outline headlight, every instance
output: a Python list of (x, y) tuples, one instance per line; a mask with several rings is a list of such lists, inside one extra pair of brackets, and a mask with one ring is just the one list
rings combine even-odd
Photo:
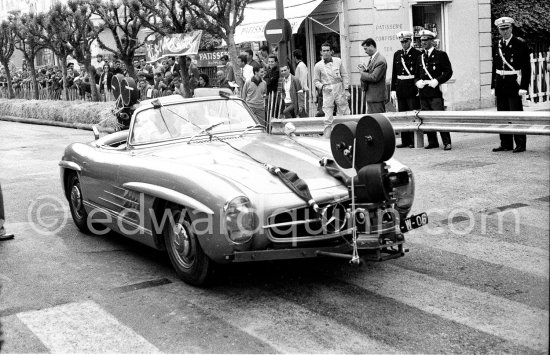
[(254, 210), (252, 209), (250, 201), (247, 197), (239, 196), (227, 202), (224, 206), (226, 235), (234, 244), (245, 244), (251, 240), (259, 225), (257, 216)]
[(404, 185), (395, 187), (395, 194), (397, 200), (395, 206), (400, 215), (401, 219), (405, 218), (411, 209), (414, 201), (414, 189), (415, 191), (414, 182), (414, 177), (411, 169), (407, 168), (403, 168), (399, 172), (406, 171), (409, 176), (409, 183)]

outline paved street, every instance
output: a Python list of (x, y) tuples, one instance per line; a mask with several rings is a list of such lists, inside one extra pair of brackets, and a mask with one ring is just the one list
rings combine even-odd
[(550, 136), (527, 136), (527, 152), (519, 154), (490, 152), (499, 143), (497, 134), (452, 134), (453, 150), (396, 149), (396, 157), (413, 169), (416, 177), (416, 198), (412, 213), (429, 212), (430, 225), (407, 234), (409, 252), (405, 257), (383, 263), (368, 263), (356, 268), (339, 259), (324, 259), (232, 265), (220, 269), (214, 287), (201, 290), (179, 281), (166, 255), (114, 234), (97, 237), (81, 234), (72, 222), (59, 182), (58, 164), (64, 147), (72, 141), (90, 142), (93, 132), (0, 121), (0, 176), (6, 207), (8, 231), (16, 234), (15, 240), (0, 242), (0, 312), (5, 342), (2, 352), (11, 353), (226, 353), (500, 353), (531, 354), (548, 353), (549, 325), (549, 260)]

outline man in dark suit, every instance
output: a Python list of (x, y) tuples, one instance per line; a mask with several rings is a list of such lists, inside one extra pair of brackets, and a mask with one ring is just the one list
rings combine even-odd
[(0, 241), (12, 239), (14, 238), (13, 234), (8, 234), (4, 226), (5, 219), (4, 208), (2, 192), (1, 185), (0, 186)]
[(387, 98), (386, 93), (386, 79), (387, 63), (385, 57), (377, 50), (375, 41), (371, 38), (368, 38), (362, 42), (362, 46), (365, 52), (369, 57), (369, 61), (367, 65), (359, 64), (359, 68), (361, 75), (361, 82), (367, 104), (367, 113), (382, 113), (386, 112), (385, 107), (385, 103)]
[[(400, 31), (397, 35), (403, 49), (399, 50), (394, 53), (390, 97), (399, 112), (417, 110), (420, 108), (420, 104), (417, 87), (415, 85), (414, 75), (416, 62), (421, 53), (420, 51), (411, 46), (413, 33), (409, 31)], [(405, 147), (414, 148), (413, 132), (401, 132), (401, 144), (396, 147), (401, 148)]]
[(264, 79), (266, 83), (267, 87), (267, 93), (268, 95), (272, 93), (277, 91), (280, 75), (280, 70), (277, 56), (271, 55), (268, 58), (268, 67), (265, 74)]
[(305, 111), (304, 98), (304, 93), (299, 79), (290, 73), (290, 70), (286, 64), (280, 68), (280, 75), (277, 92), (282, 99), (282, 112), (285, 118), (308, 117)]
[[(420, 33), (423, 52), (417, 60), (415, 74), (415, 84), (419, 90), (420, 100), (420, 105), (422, 110), (427, 110), (444, 111), (444, 101), (440, 86), (446, 82), (451, 78), (453, 73), (450, 61), (446, 52), (439, 50), (434, 47), (434, 43), (435, 33), (423, 29)], [(436, 132), (427, 132), (428, 140), (428, 144), (425, 149), (439, 148), (439, 145)], [(440, 132), (444, 150), (452, 150), (451, 139), (449, 132)]]
[(168, 58), (167, 66), (165, 70), (165, 73), (169, 71), (173, 74), (172, 75), (176, 73), (174, 72), (180, 72), (180, 66), (177, 62), (175, 56), (174, 58), (173, 56)]
[[(509, 17), (501, 17), (494, 22), (498, 28), (501, 39), (497, 47), (493, 57), (491, 92), (496, 96), (497, 111), (523, 111), (522, 100), (522, 96), (526, 95), (530, 83), (531, 71), (529, 49), (524, 40), (518, 37), (512, 35), (514, 20)], [(526, 135), (500, 134), (500, 146), (493, 149), (493, 152), (506, 151), (512, 150), (514, 141), (517, 147), (512, 151), (515, 153), (526, 151)]]

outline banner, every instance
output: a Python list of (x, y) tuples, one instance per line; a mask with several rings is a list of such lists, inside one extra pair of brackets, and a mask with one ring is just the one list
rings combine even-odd
[(172, 34), (164, 36), (159, 36), (154, 40), (145, 44), (146, 50), (146, 62), (153, 62), (165, 57), (176, 56), (182, 56), (196, 54), (198, 53), (202, 32), (201, 30), (180, 34)]

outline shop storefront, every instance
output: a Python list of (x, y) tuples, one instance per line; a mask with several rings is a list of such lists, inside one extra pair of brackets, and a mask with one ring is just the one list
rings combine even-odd
[[(366, 58), (360, 43), (368, 37), (375, 38), (378, 49), (388, 60), (387, 82), (391, 76), (393, 53), (401, 47), (396, 35), (399, 31), (410, 30), (416, 34), (422, 29), (429, 29), (437, 34), (437, 46), (448, 53), (453, 66), (454, 74), (447, 86), (446, 100), (448, 109), (474, 109), (493, 105), (493, 99), (490, 93), (491, 65), (491, 39), (490, 0), (350, 0), (284, 0), (286, 18), (290, 21), (293, 31), (290, 49), (300, 48), (304, 54), (304, 61), (310, 70), (310, 78), (315, 64), (320, 58), (320, 45), (326, 41), (330, 42), (335, 48), (335, 56), (341, 56), (351, 74), (351, 85), (360, 85), (360, 74), (356, 66)], [(266, 39), (263, 34), (265, 23), (275, 17), (275, 0), (251, 1), (245, 10), (245, 18), (242, 25), (237, 29), (236, 42), (255, 48)], [(420, 46), (419, 37), (415, 37), (415, 45)]]

